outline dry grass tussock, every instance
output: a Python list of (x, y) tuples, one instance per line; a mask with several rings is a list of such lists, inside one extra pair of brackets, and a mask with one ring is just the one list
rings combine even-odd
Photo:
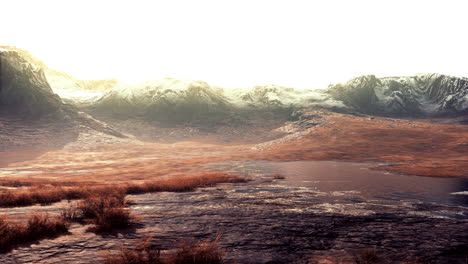
[[(105, 194), (117, 188), (121, 188), (124, 194), (139, 194), (149, 192), (160, 192), (164, 191), (173, 192), (178, 192), (191, 191), (200, 187), (204, 187), (224, 182), (228, 183), (243, 182), (247, 180), (239, 176), (220, 172), (208, 173), (190, 176), (173, 177), (169, 178), (149, 181), (144, 181), (140, 183), (131, 183), (108, 185), (103, 185), (83, 184), (78, 187), (74, 187), (68, 186), (70, 183), (66, 183), (67, 186), (59, 186), (59, 182), (52, 185), (34, 185), (27, 188), (13, 189), (0, 189), (0, 207), (12, 207), (27, 206), (37, 204), (45, 205), (65, 200), (86, 199), (97, 194)], [(12, 184), (22, 186), (22, 181), (18, 180)]]
[(151, 237), (139, 242), (135, 247), (129, 249), (122, 247), (120, 249), (116, 254), (105, 254), (104, 256), (106, 264), (219, 264), (224, 263), (224, 251), (218, 247), (218, 242), (221, 236), (219, 236), (213, 241), (198, 241), (192, 240), (181, 243), (179, 247), (170, 253), (162, 254), (161, 250), (159, 247), (151, 245)]
[(125, 198), (125, 191), (122, 189), (118, 189), (106, 192), (102, 192), (96, 195), (90, 196), (79, 202), (75, 205), (70, 207), (62, 212), (62, 218), (86, 224), (92, 224), (92, 227), (87, 230), (98, 233), (107, 232), (128, 228), (135, 224), (134, 217), (131, 213), (127, 205), (127, 202)]
[(44, 238), (51, 238), (68, 233), (69, 222), (62, 218), (50, 218), (48, 215), (32, 214), (27, 223), (23, 224), (11, 223), (4, 217), (0, 217), (0, 252), (4, 252), (12, 249), (22, 244), (31, 243)]
[(62, 200), (69, 200), (80, 199), (90, 196), (88, 194), (102, 191), (103, 187), (97, 188), (87, 186), (75, 187), (65, 187), (49, 186), (33, 186), (29, 188), (19, 189), (10, 189), (0, 190), (0, 207), (12, 207), (27, 206), (37, 204), (46, 205), (61, 201)]
[(227, 183), (246, 182), (247, 180), (242, 177), (225, 173), (207, 173), (199, 175), (191, 176), (174, 177), (152, 181), (147, 181), (143, 183), (139, 184), (128, 184), (126, 188), (127, 190), (127, 194), (138, 194), (152, 192), (183, 192), (192, 191), (198, 188), (210, 186), (214, 185), (218, 183)]

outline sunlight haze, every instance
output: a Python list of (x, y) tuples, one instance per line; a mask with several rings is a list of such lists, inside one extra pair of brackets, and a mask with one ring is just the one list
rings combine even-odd
[(227, 87), (252, 86), (272, 83), (300, 88), (324, 88), (329, 84), (344, 81), (363, 74), (375, 74), (379, 76), (407, 75), (434, 72), (464, 77), (468, 77), (468, 51), (468, 38), (466, 34), (466, 11), (468, 6), (465, 1), (229, 1), (17, 1), (2, 1), (0, 3), (2, 32), (0, 36), (0, 45), (13, 45), (27, 50), (52, 68), (61, 70), (82, 79), (116, 78), (131, 82), (169, 77), (203, 80), (211, 84)]

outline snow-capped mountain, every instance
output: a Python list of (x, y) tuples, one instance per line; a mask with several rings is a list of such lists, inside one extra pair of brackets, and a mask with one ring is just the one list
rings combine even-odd
[(70, 106), (63, 103), (59, 96), (53, 92), (45, 76), (43, 69), (43, 64), (33, 58), (27, 53), (21, 50), (8, 47), (0, 47), (0, 109), (1, 113), (16, 114), (32, 118), (41, 117), (45, 115), (52, 114), (59, 116), (70, 110)]
[(108, 91), (96, 102), (93, 108), (99, 111), (120, 115), (136, 114), (144, 116), (151, 119), (175, 122), (182, 121), (188, 121), (201, 118), (220, 118), (225, 115), (232, 106), (229, 100), (224, 94), (224, 89), (209, 85), (205, 82), (167, 78), (166, 79), (147, 81), (137, 85), (119, 85)]
[(214, 121), (219, 120), (226, 122), (247, 119), (257, 114), (271, 114), (284, 116), (298, 108), (307, 106), (336, 107), (346, 107), (341, 102), (334, 100), (332, 96), (321, 90), (301, 90), (293, 88), (274, 85), (259, 86), (248, 88), (225, 89), (200, 81), (185, 80), (169, 78), (158, 80), (148, 81), (135, 85), (129, 85), (121, 84), (105, 92), (103, 96), (94, 103), (93, 111), (123, 117), (130, 115), (137, 115), (154, 120), (178, 122), (192, 121), (201, 119)]
[(386, 115), (415, 116), (430, 116), (439, 115), (462, 114), (468, 113), (468, 79), (449, 76), (438, 74), (418, 74), (420, 75), (405, 77), (390, 77), (378, 78), (373, 75), (362, 76), (353, 79), (344, 84), (338, 84), (330, 86), (328, 93), (332, 95), (336, 100), (339, 100), (349, 107), (357, 111), (369, 114)]
[(32, 116), (41, 116), (48, 113), (65, 111), (71, 113), (75, 111), (69, 104), (63, 103), (62, 99), (100, 114), (109, 114), (126, 118), (133, 117), (142, 117), (153, 120), (180, 123), (204, 120), (212, 121), (232, 122), (252, 116), (257, 113), (266, 113), (287, 115), (300, 108), (317, 107), (343, 111), (355, 111), (367, 114), (382, 115), (417, 116), (458, 115), (468, 113), (468, 79), (436, 74), (423, 74), (406, 77), (389, 77), (379, 78), (373, 75), (368, 75), (355, 78), (343, 84), (336, 84), (322, 90), (301, 90), (289, 87), (274, 85), (255, 86), (250, 88), (224, 89), (202, 81), (184, 80), (170, 78), (148, 81), (135, 85), (129, 85), (116, 80), (80, 80), (65, 73), (47, 68), (45, 64), (31, 56), (27, 51), (4, 46), (0, 51), (1, 64), (0, 79), (0, 108), (2, 112), (19, 113)]
[(235, 101), (240, 106), (245, 106), (255, 108), (279, 108), (303, 105), (305, 104), (307, 100), (311, 98), (314, 92), (310, 90), (299, 90), (294, 88), (275, 85), (266, 85), (264, 86), (256, 86), (252, 88), (240, 89), (235, 90), (230, 94), (231, 100)]
[(421, 74), (416, 76), (404, 77), (392, 77), (378, 78), (372, 75), (357, 77), (344, 84), (331, 85), (328, 89), (318, 90), (301, 90), (289, 87), (273, 85), (258, 86), (250, 88), (226, 89), (210, 85), (202, 81), (183, 80), (168, 78), (160, 80), (149, 81), (133, 86), (121, 84), (105, 92), (103, 96), (94, 104), (94, 109), (103, 113), (109, 113), (125, 117), (136, 114), (154, 120), (177, 122), (183, 122), (203, 119), (228, 121), (233, 117), (240, 119), (255, 113), (289, 114), (300, 108), (319, 107), (332, 110), (360, 112), (373, 115), (414, 116), (414, 117), (461, 114), (468, 113), (468, 79), (435, 74)]

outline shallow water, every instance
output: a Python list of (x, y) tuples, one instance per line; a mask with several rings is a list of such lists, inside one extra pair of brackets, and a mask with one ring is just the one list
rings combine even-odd
[(325, 194), (317, 198), (327, 202), (331, 200), (337, 202), (361, 203), (370, 202), (385, 205), (394, 205), (419, 202), (439, 205), (468, 207), (468, 178), (441, 178), (404, 175), (368, 169), (376, 164), (344, 162), (324, 161), (301, 161), (285, 162), (263, 161), (249, 161), (247, 162), (230, 162), (216, 165), (222, 167), (227, 167), (238, 173), (246, 175), (258, 175), (263, 176), (280, 175), (285, 178), (276, 182), (280, 186), (302, 188)]
[(357, 191), (363, 196), (369, 199), (376, 199), (392, 201), (405, 201), (409, 200), (413, 201), (430, 202), (446, 205), (468, 206), (468, 196), (460, 194), (461, 192), (468, 191), (468, 179), (464, 178), (445, 178), (425, 177), (402, 175), (380, 171), (370, 170), (366, 164), (337, 162), (300, 161), (302, 162), (286, 162), (273, 164), (273, 167), (287, 176), (286, 184), (296, 186), (302, 186), (310, 188), (315, 188), (325, 191)]

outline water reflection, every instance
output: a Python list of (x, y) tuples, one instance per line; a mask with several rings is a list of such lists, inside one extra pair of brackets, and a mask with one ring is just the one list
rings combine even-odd
[(468, 207), (468, 195), (461, 193), (468, 191), (468, 179), (460, 178), (446, 178), (426, 177), (402, 175), (368, 169), (369, 165), (364, 163), (316, 161), (275, 162), (265, 161), (255, 161), (242, 164), (244, 171), (254, 171), (273, 174), (278, 173), (286, 177), (282, 184), (294, 187), (305, 187), (324, 192), (348, 192), (352, 191), (360, 193), (358, 197), (353, 197), (349, 198), (351, 202), (355, 203), (363, 202), (359, 197), (367, 200), (381, 200), (389, 202), (416, 201), (436, 203), (441, 205), (462, 206)]

